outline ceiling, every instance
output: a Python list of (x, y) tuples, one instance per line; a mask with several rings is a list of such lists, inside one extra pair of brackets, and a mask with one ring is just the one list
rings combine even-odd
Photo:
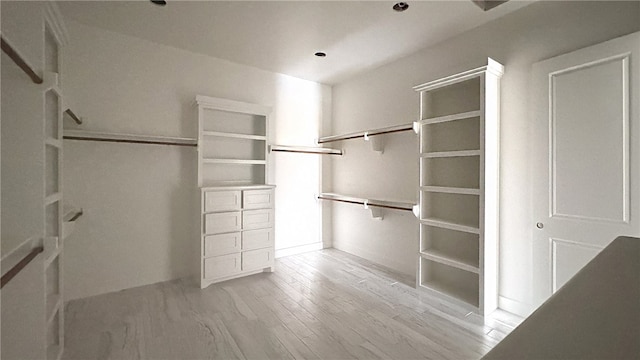
[[(65, 18), (158, 43), (266, 70), (333, 85), (474, 28), (530, 4), (529, 1), (511, 1), (485, 12), (468, 0), (430, 1), (409, 1), (409, 10), (400, 13), (392, 10), (395, 1), (200, 1), (168, 0), (167, 6), (159, 6), (145, 0), (140, 1), (63, 1), (58, 3)], [(320, 50), (328, 55), (322, 59), (313, 55)]]

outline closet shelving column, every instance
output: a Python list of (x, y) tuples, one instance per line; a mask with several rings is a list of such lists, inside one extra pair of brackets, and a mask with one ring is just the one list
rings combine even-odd
[(414, 87), (420, 94), (421, 107), (420, 136), (420, 252), (418, 256), (417, 287), (447, 298), (481, 314), (488, 314), (497, 308), (498, 288), (498, 212), (500, 79), (503, 73), (503, 66), (489, 58), (485, 66)]
[(197, 95), (199, 133), (198, 138), (198, 185), (200, 189), (200, 218), (201, 244), (200, 283), (203, 288), (213, 283), (264, 271), (272, 271), (275, 251), (274, 246), (274, 186), (267, 184), (268, 174), (268, 122), (271, 109), (265, 106)]
[(44, 225), (45, 235), (43, 243), (45, 259), (44, 263), (45, 283), (45, 311), (46, 337), (47, 344), (46, 353), (46, 359), (59, 359), (63, 351), (64, 335), (64, 303), (62, 293), (63, 246), (62, 165), (62, 119), (63, 97), (60, 88), (60, 64), (61, 60), (60, 45), (56, 37), (50, 29), (50, 24), (46, 23), (44, 27), (44, 66), (45, 74), (43, 83), (44, 111), (44, 185)]

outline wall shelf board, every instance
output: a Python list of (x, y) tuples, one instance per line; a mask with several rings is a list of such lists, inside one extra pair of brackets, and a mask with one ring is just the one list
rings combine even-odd
[(203, 164), (227, 164), (248, 165), (264, 165), (266, 164), (266, 160), (252, 160), (232, 159), (204, 159), (202, 160)]
[(289, 146), (285, 145), (269, 145), (269, 152), (281, 152), (302, 153), (311, 154), (334, 155), (343, 155), (343, 150), (339, 149), (336, 149), (317, 147)]
[(434, 152), (422, 153), (421, 156), (423, 158), (435, 158), (458, 157), (480, 156), (480, 150), (464, 150), (462, 151), (454, 151), (438, 152)]
[(359, 138), (363, 138), (370, 136), (381, 135), (399, 132), (410, 131), (415, 131), (416, 128), (412, 122), (407, 124), (398, 125), (387, 127), (367, 130), (339, 135), (336, 135), (321, 137), (316, 141), (320, 144), (330, 142), (346, 140)]
[(103, 141), (108, 142), (138, 143), (164, 145), (193, 146), (197, 146), (197, 140), (192, 138), (172, 137), (149, 135), (130, 134), (118, 133), (111, 133), (91, 131), (81, 130), (71, 130), (65, 129), (63, 138), (67, 140)]
[(432, 192), (447, 193), (455, 194), (470, 195), (480, 195), (480, 189), (474, 188), (449, 187), (440, 186), (420, 186), (422, 191)]
[(61, 200), (62, 198), (62, 197), (61, 193), (57, 192), (45, 197), (45, 205), (49, 205), (56, 202)]
[(59, 149), (62, 147), (62, 143), (60, 140), (52, 138), (48, 138), (45, 140), (45, 144)]
[(46, 306), (46, 310), (47, 324), (51, 323), (53, 320), (61, 305), (61, 296), (58, 294), (48, 294), (47, 297)]
[(479, 268), (477, 264), (474, 264), (464, 259), (459, 258), (455, 258), (443, 252), (436, 250), (432, 249), (428, 249), (421, 252), (421, 256), (426, 259), (437, 262), (454, 267), (467, 271), (478, 274), (479, 272)]
[(423, 288), (440, 294), (445, 296), (450, 299), (462, 302), (466, 305), (474, 308), (478, 306), (477, 300), (477, 296), (464, 290), (451, 285), (447, 283), (436, 281), (426, 281), (420, 286)]
[(265, 136), (259, 135), (255, 135), (236, 133), (231, 133), (212, 131), (202, 131), (202, 135), (204, 136), (213, 137), (220, 137), (233, 138), (251, 140), (261, 140), (266, 141), (267, 137)]
[(446, 221), (440, 219), (432, 218), (428, 218), (426, 219), (422, 219), (419, 221), (423, 224), (432, 226), (437, 227), (445, 228), (446, 229), (459, 231), (476, 234), (479, 234), (480, 232), (479, 228), (469, 226), (455, 223)]
[(481, 116), (481, 112), (482, 111), (478, 110), (473, 111), (461, 113), (430, 118), (424, 119), (420, 121), (420, 124), (434, 124), (446, 122), (466, 119), (473, 118)]

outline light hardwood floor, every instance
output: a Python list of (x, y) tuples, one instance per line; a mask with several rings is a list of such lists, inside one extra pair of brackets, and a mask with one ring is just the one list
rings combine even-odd
[(500, 341), (513, 328), (504, 322), (480, 317), (426, 295), (413, 288), (411, 279), (354, 256), (332, 249), (277, 259), (275, 272), (260, 274), (212, 285), (202, 290), (189, 280), (175, 280), (69, 302), (66, 306), (66, 341), (63, 359), (379, 359), (478, 359)]

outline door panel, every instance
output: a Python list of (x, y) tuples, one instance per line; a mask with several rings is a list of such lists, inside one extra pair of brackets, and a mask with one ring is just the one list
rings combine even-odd
[(534, 64), (532, 71), (532, 124), (533, 208), (532, 235), (533, 270), (532, 281), (533, 305), (539, 305), (568, 280), (618, 235), (640, 236), (640, 224), (638, 217), (640, 197), (635, 189), (640, 189), (638, 172), (640, 153), (640, 83), (640, 33), (635, 33)]
[(550, 74), (551, 111), (549, 115), (551, 136), (550, 148), (551, 194), (551, 215), (585, 219), (626, 222), (628, 213), (628, 171), (629, 167), (628, 150), (628, 102), (629, 53), (619, 57), (560, 71)]

